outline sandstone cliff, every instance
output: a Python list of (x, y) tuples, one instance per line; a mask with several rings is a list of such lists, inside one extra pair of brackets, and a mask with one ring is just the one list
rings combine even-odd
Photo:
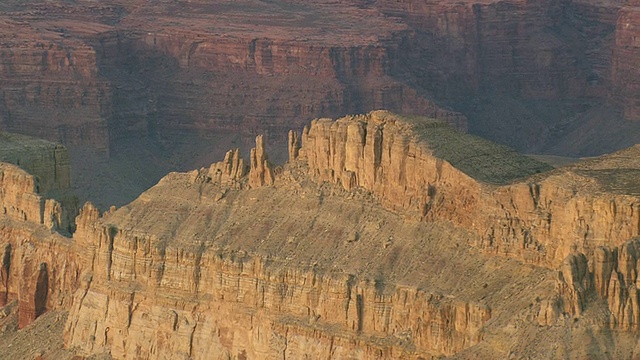
[[(260, 136), (247, 164), (238, 150), (229, 151), (223, 161), (188, 173), (171, 173), (129, 205), (103, 213), (86, 203), (75, 222), (77, 229), (70, 239), (47, 230), (34, 205), (33, 177), (10, 165), (6, 165), (3, 202), (29, 215), (25, 218), (8, 213), (2, 217), (4, 246), (0, 294), (5, 303), (18, 299), (18, 326), (25, 327), (45, 311), (63, 309), (70, 311), (64, 331), (65, 345), (81, 357), (102, 354), (116, 358), (274, 358), (329, 357), (423, 359), (450, 356), (454, 358), (500, 358), (526, 356), (533, 358), (603, 356), (627, 357), (635, 354), (638, 306), (636, 290), (638, 240), (626, 241), (637, 235), (637, 202), (640, 192), (631, 177), (638, 172), (637, 147), (552, 172), (546, 166), (510, 150), (458, 132), (443, 123), (425, 118), (407, 118), (380, 111), (365, 115), (313, 121), (300, 137), (290, 133), (290, 163), (272, 168)], [(24, 189), (31, 196), (24, 201), (15, 189)]]
[(46, 193), (50, 191), (62, 191), (70, 189), (71, 185), (71, 173), (69, 156), (66, 148), (58, 144), (38, 139), (11, 133), (0, 133), (0, 161), (17, 165), (37, 178), (37, 188), (39, 193)]
[[(470, 136), (456, 133), (445, 125), (436, 122), (411, 124), (399, 117), (385, 112), (374, 112), (366, 116), (347, 117), (334, 122), (330, 120), (315, 120), (302, 136), (301, 157), (307, 159), (311, 174), (320, 180), (338, 183), (348, 190), (358, 185), (372, 191), (385, 205), (398, 210), (409, 210), (418, 218), (448, 220), (477, 234), (477, 246), (486, 250), (547, 266), (557, 266), (571, 251), (572, 245), (588, 250), (599, 245), (617, 245), (638, 234), (638, 198), (624, 191), (599, 193), (605, 187), (623, 186), (618, 170), (602, 161), (593, 170), (587, 165), (573, 169), (563, 169), (521, 180), (517, 178), (550, 169), (546, 166), (508, 150)], [(615, 156), (629, 158), (635, 149)]]

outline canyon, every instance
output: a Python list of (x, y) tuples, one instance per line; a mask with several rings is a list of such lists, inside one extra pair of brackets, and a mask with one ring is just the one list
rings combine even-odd
[[(105, 155), (136, 156), (130, 144), (144, 139), (159, 146), (157, 159), (164, 159), (162, 149), (177, 155), (171, 166), (182, 171), (210, 163), (236, 144), (247, 152), (255, 135), (264, 134), (270, 144), (282, 144), (289, 128), (300, 129), (310, 118), (335, 117), (378, 109), (436, 118), (522, 151), (588, 157), (634, 145), (639, 117), (638, 62), (638, 6), (632, 1), (545, 1), (534, 4), (520, 1), (437, 2), (377, 1), (177, 1), (40, 2), (27, 2), (7, 1), (0, 9), (2, 29), (0, 45), (1, 67), (0, 128), (67, 144), (74, 160), (74, 146), (88, 146)], [(212, 141), (211, 157), (194, 159), (189, 152)], [(285, 148), (272, 149), (273, 156), (283, 161)]]
[[(640, 2), (567, 0), (406, 1), (371, 0), (73, 1), (8, 0), (0, 4), (0, 132), (0, 165), (0, 358), (53, 359), (318, 359), (637, 358), (640, 315), (640, 188), (636, 179), (640, 170)], [(556, 168), (518, 152), (565, 156), (570, 164)]]
[[(640, 189), (634, 179), (640, 168), (637, 146), (556, 169), (503, 146), (460, 132), (444, 121), (377, 111), (363, 115), (314, 120), (301, 131), (288, 132), (288, 163), (279, 165), (268, 157), (264, 137), (258, 137), (246, 160), (239, 149), (230, 150), (221, 161), (187, 172), (169, 174), (129, 204), (103, 212), (90, 203), (72, 211), (78, 215), (70, 228), (49, 220), (67, 203), (47, 207), (46, 194), (40, 194), (39, 178), (8, 162), (2, 164), (1, 200), (6, 212), (0, 218), (4, 252), (0, 288), (4, 307), (0, 316), (0, 354), (12, 355), (10, 344), (30, 343), (30, 356), (44, 358), (150, 358), (232, 359), (287, 358), (430, 359), (441, 358), (631, 358), (636, 355), (639, 306), (637, 290)], [(56, 151), (59, 160), (66, 156), (64, 147), (34, 139), (41, 146), (13, 148), (12, 159), (25, 158), (21, 153)], [(34, 343), (30, 336), (45, 329), (49, 340)], [(62, 165), (60, 179), (66, 179), (69, 167)]]

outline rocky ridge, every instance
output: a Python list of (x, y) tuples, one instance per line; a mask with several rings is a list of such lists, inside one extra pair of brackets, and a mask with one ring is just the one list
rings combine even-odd
[[(281, 167), (269, 164), (261, 137), (247, 162), (234, 149), (219, 163), (187, 173), (171, 173), (129, 205), (103, 213), (86, 203), (76, 220), (72, 239), (47, 230), (40, 221), (3, 216), (5, 254), (1, 272), (6, 302), (17, 299), (21, 328), (47, 310), (66, 309), (70, 312), (64, 331), (65, 345), (79, 355), (105, 354), (114, 358), (208, 358), (211, 353), (223, 358), (333, 357), (429, 359), (445, 355), (456, 358), (526, 356), (535, 358), (613, 354), (620, 357), (635, 353), (634, 331), (638, 312), (635, 290), (637, 249), (637, 216), (638, 186), (627, 176), (637, 170), (636, 148), (555, 171), (510, 150), (455, 131), (441, 122), (377, 112), (335, 120), (315, 119), (302, 134), (289, 133), (291, 162)], [(612, 342), (600, 341), (608, 328), (622, 330)], [(3, 196), (3, 201), (19, 206), (21, 200)]]
[(478, 246), (492, 252), (504, 254), (545, 266), (558, 266), (570, 252), (573, 245), (586, 250), (598, 245), (618, 245), (638, 234), (638, 199), (633, 188), (620, 188), (618, 192), (606, 187), (618, 187), (623, 179), (617, 177), (619, 162), (608, 168), (603, 161), (595, 170), (585, 165), (551, 171), (547, 165), (538, 163), (511, 150), (468, 135), (460, 134), (439, 122), (411, 124), (410, 120), (385, 112), (373, 112), (366, 116), (347, 117), (334, 122), (330, 120), (315, 120), (303, 133), (300, 157), (308, 161), (311, 174), (320, 180), (338, 183), (349, 189), (357, 186), (366, 188), (378, 196), (383, 204), (397, 210), (408, 210), (419, 218), (448, 220), (479, 235)]

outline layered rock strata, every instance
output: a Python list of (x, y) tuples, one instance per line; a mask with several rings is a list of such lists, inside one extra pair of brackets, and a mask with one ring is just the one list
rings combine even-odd
[[(639, 172), (638, 147), (553, 172), (548, 167), (503, 147), (455, 131), (441, 122), (380, 111), (337, 120), (317, 119), (298, 137), (290, 133), (290, 163), (275, 169), (268, 163), (263, 139), (259, 138), (247, 164), (237, 150), (229, 151), (223, 161), (188, 173), (171, 173), (129, 205), (101, 214), (92, 204), (86, 204), (75, 221), (78, 230), (69, 238), (47, 230), (34, 201), (4, 194), (1, 201), (29, 216), (2, 216), (4, 253), (0, 271), (4, 303), (17, 298), (21, 328), (50, 309), (70, 309), (65, 331), (65, 345), (84, 357), (104, 353), (116, 358), (211, 358), (270, 358), (331, 357), (423, 359), (445, 355), (501, 357), (530, 355), (536, 346), (544, 356), (563, 357), (545, 337), (567, 331), (600, 334), (601, 329), (588, 327), (601, 320), (589, 314), (594, 294), (605, 299), (608, 328), (624, 330), (637, 329), (637, 296), (635, 288), (639, 242), (628, 238), (638, 235), (637, 202), (640, 191), (632, 176)], [(18, 194), (17, 187), (33, 194), (33, 177), (10, 165), (2, 165), (15, 174), (2, 177), (5, 194)], [(596, 354), (628, 352), (625, 341), (600, 347)], [(585, 345), (577, 339), (566, 340), (571, 348)], [(568, 319), (565, 314), (581, 315), (587, 321)], [(608, 335), (623, 339), (624, 332)]]
[(174, 245), (175, 239), (164, 240), (131, 231), (118, 229), (102, 220), (94, 221), (98, 215), (90, 206), (83, 209), (75, 237), (89, 284), (77, 293), (66, 331), (67, 345), (89, 354), (107, 348), (115, 358), (123, 358), (129, 354), (145, 358), (185, 356), (204, 359), (214, 354), (252, 358), (298, 357), (303, 355), (341, 357), (353, 354), (358, 358), (387, 357), (430, 351), (451, 354), (481, 341), (481, 327), (491, 316), (490, 309), (482, 305), (451, 300), (410, 287), (398, 287), (385, 291), (382, 284), (339, 273), (326, 273), (319, 268), (283, 266), (282, 259), (249, 255), (244, 251), (227, 252), (215, 249), (216, 240), (181, 247)]
[(632, 2), (626, 7), (621, 10), (617, 21), (615, 40), (615, 45), (613, 54), (614, 58), (613, 62), (612, 75), (615, 86), (615, 94), (621, 101), (625, 118), (633, 120), (640, 120), (640, 77), (640, 72), (637, 65), (640, 54), (640, 4)]
[(607, 171), (575, 170), (561, 170), (519, 181), (518, 177), (535, 174), (550, 169), (544, 165), (477, 138), (456, 133), (446, 125), (436, 122), (411, 124), (397, 116), (384, 112), (374, 112), (366, 116), (347, 117), (334, 122), (327, 119), (313, 121), (309, 129), (304, 131), (300, 157), (308, 161), (310, 173), (320, 180), (338, 183), (347, 189), (358, 186), (366, 188), (378, 196), (382, 203), (397, 210), (409, 210), (418, 218), (448, 220), (478, 234), (478, 246), (489, 251), (519, 258), (525, 261), (548, 266), (558, 266), (571, 251), (573, 245), (587, 250), (599, 245), (617, 245), (638, 234), (639, 198), (622, 193), (598, 195), (602, 180), (597, 177)]
[(29, 135), (69, 144), (90, 145), (107, 154), (109, 148), (108, 122), (110, 118), (110, 90), (108, 82), (99, 77), (95, 50), (81, 39), (67, 37), (62, 29), (53, 30), (50, 25), (28, 23), (39, 16), (34, 13), (17, 13), (10, 14), (4, 13), (0, 15), (0, 22), (4, 29), (0, 35), (0, 75), (2, 82), (0, 89), (0, 129)]
[(67, 149), (59, 144), (17, 134), (9, 133), (0, 133), (0, 161), (13, 164), (18, 166), (25, 170), (30, 174), (36, 177), (37, 181), (36, 186), (39, 192), (44, 193), (51, 191), (60, 191), (69, 190), (71, 186), (71, 173), (69, 156)]
[[(605, 102), (623, 109), (622, 118), (637, 119), (636, 48), (633, 44), (636, 5), (616, 2), (545, 1), (534, 4), (520, 1), (468, 2), (342, 1), (340, 14), (329, 1), (243, 2), (193, 2), (177, 4), (142, 1), (134, 4), (81, 2), (72, 5), (55, 2), (36, 4), (7, 4), (0, 15), (2, 45), (0, 110), (1, 128), (74, 144), (93, 144), (103, 152), (143, 136), (176, 147), (184, 137), (196, 137), (216, 131), (234, 131), (249, 139), (261, 132), (280, 142), (290, 127), (301, 127), (306, 119), (319, 116), (335, 117), (380, 108), (438, 118), (463, 129), (467, 127), (467, 118), (454, 109), (468, 111), (472, 117), (488, 98), (508, 97), (499, 103), (506, 111), (493, 111), (485, 129), (479, 118), (473, 130), (509, 142), (519, 125), (534, 135), (513, 144), (528, 148), (542, 147), (559, 121), (568, 121), (570, 114), (555, 120), (539, 119), (549, 114), (527, 107), (530, 101), (544, 101), (573, 114)], [(525, 120), (513, 119), (514, 113), (530, 118)], [(597, 123), (610, 122), (601, 115)]]

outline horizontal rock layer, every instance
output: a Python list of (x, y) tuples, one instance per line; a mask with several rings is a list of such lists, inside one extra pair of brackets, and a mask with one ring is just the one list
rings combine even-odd
[(419, 218), (449, 220), (478, 234), (478, 247), (500, 254), (516, 257), (526, 261), (548, 266), (558, 266), (571, 251), (572, 245), (588, 250), (600, 245), (617, 245), (638, 234), (640, 200), (636, 195), (601, 193), (597, 191), (602, 181), (616, 183), (615, 176), (609, 179), (607, 170), (559, 170), (545, 175), (519, 181), (517, 177), (549, 170), (545, 165), (473, 137), (456, 133), (442, 124), (418, 122), (412, 125), (398, 117), (385, 112), (375, 112), (366, 116), (348, 117), (334, 122), (327, 119), (314, 121), (302, 136), (301, 158), (307, 159), (311, 174), (320, 180), (338, 183), (347, 189), (359, 186), (370, 190), (386, 205), (395, 209), (409, 210)]
[[(8, 6), (2, 14), (1, 55), (0, 119), (2, 128), (73, 144), (92, 144), (107, 153), (111, 145), (145, 136), (173, 145), (185, 136), (223, 130), (239, 131), (249, 138), (267, 132), (268, 138), (282, 140), (290, 127), (302, 127), (307, 119), (320, 116), (336, 117), (381, 108), (442, 119), (463, 129), (467, 127), (466, 117), (448, 107), (473, 111), (479, 105), (476, 97), (506, 96), (513, 100), (551, 100), (556, 104), (609, 102), (622, 108), (625, 119), (637, 119), (637, 89), (633, 86), (638, 55), (632, 44), (634, 33), (634, 6), (610, 2), (546, 1), (533, 4), (520, 1), (481, 2), (477, 3), (389, 1), (340, 1), (341, 13), (333, 12), (335, 4), (324, 1), (273, 3), (246, 0), (239, 3), (208, 3), (197, 1), (179, 4), (144, 2), (134, 5), (109, 3), (97, 4), (82, 2), (73, 6), (57, 3)], [(541, 146), (553, 125), (537, 119), (521, 122), (524, 131), (537, 134), (526, 146)], [(513, 138), (502, 129), (474, 130), (485, 134)], [(511, 116), (498, 113), (493, 127), (503, 121), (512, 122)], [(501, 102), (507, 108), (513, 102)]]
[[(88, 218), (96, 211), (85, 207), (74, 236), (85, 271), (92, 274), (90, 287), (77, 292), (66, 331), (67, 344), (89, 354), (107, 347), (115, 358), (124, 358), (126, 354), (152, 358), (187, 356), (198, 359), (214, 354), (238, 356), (243, 353), (249, 358), (298, 357), (305, 353), (315, 356), (345, 356), (350, 353), (360, 359), (374, 356), (396, 356), (414, 347), (416, 352), (433, 351), (450, 354), (477, 343), (481, 338), (481, 328), (492, 312), (485, 306), (454, 301), (410, 287), (400, 287), (384, 291), (384, 285), (341, 274), (328, 274), (313, 268), (283, 267), (278, 259), (249, 256), (244, 252), (220, 253), (201, 245), (200, 250), (170, 246), (166, 248), (151, 235), (137, 235)], [(359, 345), (350, 343), (354, 337)]]
[[(18, 300), (19, 324), (22, 328), (49, 309), (69, 309), (64, 343), (82, 356), (109, 352), (113, 357), (176, 358), (210, 358), (211, 353), (222, 358), (331, 357), (422, 359), (444, 355), (484, 354), (493, 358), (530, 353), (514, 346), (524, 341), (543, 339), (551, 331), (572, 331), (583, 325), (563, 321), (562, 313), (581, 314), (591, 291), (605, 298), (610, 318), (606, 324), (614, 329), (633, 330), (637, 327), (633, 284), (636, 280), (638, 243), (625, 241), (637, 234), (639, 188), (633, 180), (640, 170), (638, 147), (570, 167), (554, 170), (508, 149), (456, 131), (442, 122), (378, 111), (363, 116), (314, 120), (301, 136), (289, 133), (291, 163), (275, 167), (268, 162), (262, 136), (246, 163), (237, 149), (229, 152), (223, 161), (185, 174), (171, 173), (129, 205), (101, 214), (92, 204), (86, 204), (75, 221), (76, 231), (69, 239), (47, 229), (48, 201), (36, 192), (34, 177), (12, 165), (2, 165), (2, 203), (8, 210), (1, 220), (4, 249), (0, 272), (2, 301)], [(507, 256), (545, 267), (523, 265)], [(549, 268), (557, 267), (562, 275), (553, 276)], [(553, 344), (532, 342), (548, 350)], [(558, 326), (540, 329), (537, 324)]]

